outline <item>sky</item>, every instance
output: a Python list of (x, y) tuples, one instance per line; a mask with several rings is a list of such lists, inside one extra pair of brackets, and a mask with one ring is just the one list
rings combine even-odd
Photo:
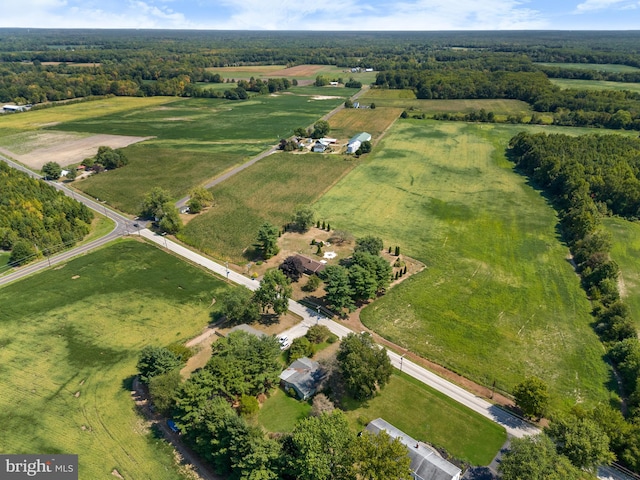
[(400, 31), (469, 30), (640, 30), (640, 0), (348, 0), (322, 2), (303, 0), (0, 0), (0, 27), (45, 28), (115, 28), (168, 29), (247, 30), (396, 30)]

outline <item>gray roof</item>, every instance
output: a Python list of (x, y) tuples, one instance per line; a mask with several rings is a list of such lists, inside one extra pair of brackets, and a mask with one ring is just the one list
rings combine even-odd
[(348, 143), (350, 144), (359, 141), (361, 142), (370, 141), (372, 137), (369, 133), (365, 132), (361, 132), (350, 139)]
[(232, 328), (229, 332), (229, 333), (240, 330), (258, 337), (262, 337), (266, 335), (265, 333), (258, 330), (246, 324), (241, 324)]
[(306, 357), (302, 357), (294, 362), (280, 374), (280, 379), (288, 386), (295, 389), (299, 397), (306, 399), (314, 394), (318, 385), (324, 376), (324, 372), (318, 363)]
[(371, 432), (377, 434), (383, 429), (393, 438), (397, 438), (407, 447), (409, 456), (411, 460), (410, 467), (416, 478), (420, 480), (456, 480), (460, 478), (461, 469), (442, 458), (437, 452), (427, 445), (417, 441), (381, 418), (377, 418), (369, 423), (365, 429)]

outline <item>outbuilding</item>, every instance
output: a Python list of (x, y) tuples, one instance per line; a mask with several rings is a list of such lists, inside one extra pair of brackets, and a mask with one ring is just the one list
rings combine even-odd
[(361, 132), (350, 139), (347, 146), (347, 153), (355, 153), (360, 147), (362, 143), (366, 141), (370, 141), (372, 137), (369, 133), (365, 132)]
[(11, 113), (22, 112), (26, 110), (26, 107), (22, 106), (14, 105), (4, 105), (2, 110), (6, 113)]

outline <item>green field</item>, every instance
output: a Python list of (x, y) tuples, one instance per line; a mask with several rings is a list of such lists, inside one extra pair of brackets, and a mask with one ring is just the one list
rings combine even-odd
[(497, 115), (530, 115), (532, 111), (530, 106), (525, 102), (517, 100), (499, 99), (462, 99), (436, 100), (416, 99), (413, 91), (409, 90), (370, 89), (358, 99), (363, 104), (375, 103), (376, 107), (393, 107), (405, 109), (411, 114), (420, 113), (431, 115), (438, 113), (468, 113), (474, 110), (482, 109), (493, 112)]
[(605, 218), (603, 223), (606, 228), (612, 235), (612, 245), (611, 256), (619, 266), (621, 271), (621, 278), (619, 282), (622, 297), (624, 301), (631, 309), (631, 318), (635, 321), (636, 328), (640, 329), (640, 224), (637, 222), (632, 222), (619, 218)]
[(594, 80), (554, 79), (549, 79), (553, 84), (558, 86), (563, 89), (594, 90), (626, 90), (634, 92), (640, 92), (640, 83), (629, 83), (605, 81)]
[(347, 415), (352, 426), (361, 431), (367, 423), (379, 417), (389, 422), (417, 440), (424, 441), (438, 447), (444, 448), (450, 455), (469, 462), (474, 465), (488, 465), (506, 440), (506, 433), (503, 427), (476, 413), (407, 375), (395, 371), (389, 383), (378, 396), (364, 403), (353, 403), (348, 410)]
[(361, 319), (369, 327), (398, 344), (488, 386), (495, 381), (499, 389), (509, 391), (527, 375), (537, 375), (548, 381), (557, 406), (580, 400), (607, 400), (608, 396), (609, 370), (602, 360), (603, 349), (591, 327), (590, 305), (567, 258), (569, 251), (559, 240), (555, 212), (540, 193), (529, 186), (505, 158), (505, 148), (512, 135), (525, 128), (536, 131), (585, 133), (589, 130), (405, 120), (396, 122), (368, 161), (354, 169), (314, 205), (323, 218), (331, 218), (332, 227), (351, 231), (356, 236), (372, 234), (382, 237), (386, 246), (401, 245), (401, 251), (424, 262), (428, 269), (402, 283), (362, 312)]
[(263, 404), (258, 414), (258, 421), (268, 432), (291, 432), (298, 421), (308, 416), (312, 406), (307, 402), (302, 401), (288, 396), (282, 389), (277, 388)]
[(177, 199), (187, 194), (190, 188), (201, 184), (277, 143), (279, 139), (290, 136), (296, 127), (310, 125), (323, 115), (344, 101), (343, 97), (317, 99), (316, 88), (306, 88), (296, 94), (288, 93), (261, 96), (245, 101), (231, 101), (219, 99), (167, 99), (164, 105), (76, 121), (71, 121), (52, 127), (59, 131), (124, 135), (155, 136), (155, 139), (123, 149), (131, 162), (126, 167), (91, 177), (76, 184), (78, 188), (129, 213), (136, 214), (145, 193), (155, 186), (165, 188)]
[(605, 72), (621, 73), (628, 72), (635, 72), (639, 70), (638, 68), (631, 66), (616, 64), (601, 64), (579, 63), (552, 63), (538, 62), (534, 64), (549, 67), (555, 67), (567, 69), (586, 70), (593, 70)]
[(213, 208), (190, 221), (179, 235), (180, 239), (200, 250), (220, 258), (227, 258), (239, 264), (244, 264), (248, 258), (253, 258), (251, 250), (259, 228), (267, 220), (278, 226), (290, 221), (296, 206), (300, 204), (309, 204), (316, 200), (355, 164), (354, 158), (341, 155), (303, 154), (276, 153), (264, 159), (212, 189), (215, 204)]
[(211, 299), (225, 287), (224, 283), (153, 247), (133, 241), (122, 241), (0, 289), (0, 321), (2, 332), (0, 355), (0, 419), (4, 433), (0, 438), (0, 451), (4, 453), (79, 453), (80, 479), (112, 478), (111, 473), (115, 468), (125, 479), (181, 479), (169, 447), (150, 433), (136, 411), (130, 392), (130, 383), (140, 349), (146, 345), (166, 345), (198, 335), (209, 320)]
[(248, 79), (252, 77), (265, 79), (272, 78), (288, 78), (291, 80), (295, 79), (299, 81), (315, 81), (317, 76), (326, 76), (332, 78), (341, 78), (345, 81), (352, 78), (366, 85), (374, 82), (376, 78), (377, 72), (367, 72), (363, 71), (356, 73), (352, 73), (349, 68), (343, 68), (330, 65), (300, 65), (288, 68), (284, 65), (257, 65), (253, 66), (225, 67), (213, 67), (207, 69), (219, 74), (225, 79)]

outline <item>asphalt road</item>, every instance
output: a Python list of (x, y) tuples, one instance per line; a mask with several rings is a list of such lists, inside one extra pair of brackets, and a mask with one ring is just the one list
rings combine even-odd
[[(55, 182), (47, 182), (52, 186), (58, 190), (84, 204), (93, 210), (113, 220), (115, 225), (111, 232), (100, 238), (90, 242), (52, 256), (38, 262), (32, 263), (20, 268), (9, 274), (0, 277), (0, 286), (14, 281), (32, 274), (42, 269), (67, 261), (73, 257), (90, 251), (100, 246), (108, 243), (120, 236), (132, 233), (135, 229), (132, 221), (128, 218), (108, 208), (103, 204), (79, 194), (62, 184)], [(0, 159), (14, 168), (24, 172), (34, 178), (44, 179), (43, 177), (35, 173), (23, 166), (1, 155)]]
[[(511, 436), (519, 437), (539, 433), (539, 429), (459, 387), (393, 352), (389, 351), (389, 356), (393, 365), (397, 368), (493, 421), (503, 426)], [(238, 284), (243, 285), (253, 291), (259, 287), (259, 282), (228, 269), (223, 265), (217, 263), (170, 240), (147, 229), (142, 229), (139, 234), (151, 241), (187, 259), (191, 262), (202, 266)], [(315, 324), (325, 325), (336, 335), (343, 337), (352, 331), (344, 326), (319, 314), (314, 310), (290, 300), (288, 309), (301, 317), (302, 321), (283, 333), (291, 339), (303, 336), (309, 327)]]

